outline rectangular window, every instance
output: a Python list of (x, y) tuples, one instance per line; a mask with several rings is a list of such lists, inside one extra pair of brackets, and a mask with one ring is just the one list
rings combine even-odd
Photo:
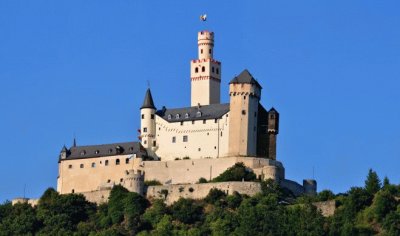
[(193, 119), (192, 124), (195, 124), (195, 121)]
[(72, 169), (72, 165), (69, 165), (68, 168), (71, 169)]
[(125, 161), (126, 164), (129, 164), (130, 159), (128, 158), (126, 158)]
[(156, 147), (156, 141), (153, 141), (153, 147)]
[(182, 122), (181, 120), (180, 125), (183, 126), (183, 121)]
[(148, 132), (147, 131), (147, 127), (144, 127), (143, 130), (144, 133)]
[(203, 124), (206, 124), (206, 120), (203, 120)]
[(141, 117), (141, 119), (144, 119), (144, 114), (142, 114)]
[(174, 137), (176, 136), (172, 137), (172, 143), (176, 143), (176, 137)]
[(215, 119), (215, 123), (219, 122), (218, 121), (218, 119)]
[(244, 110), (242, 110), (242, 115), (246, 115), (246, 111)]
[(185, 135), (183, 137), (183, 142), (188, 142), (188, 137), (189, 136)]
[(80, 164), (80, 168), (84, 168), (84, 164)]
[(154, 114), (151, 114), (151, 119), (154, 119)]

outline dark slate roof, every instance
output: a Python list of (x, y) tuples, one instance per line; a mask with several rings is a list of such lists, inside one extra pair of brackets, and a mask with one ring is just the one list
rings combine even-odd
[[(156, 114), (165, 120), (169, 122), (194, 121), (193, 120), (215, 119), (220, 118), (229, 111), (229, 103), (224, 104), (215, 104), (200, 106), (181, 108), (168, 109), (163, 106), (163, 109), (156, 112)], [(168, 117), (170, 114), (172, 118), (168, 119)], [(186, 113), (188, 116), (187, 118)], [(179, 117), (176, 116), (179, 115)]]
[(153, 100), (150, 89), (147, 89), (143, 104), (141, 107), (141, 109), (146, 108), (151, 108), (155, 109), (154, 103)]
[(124, 143), (118, 143), (98, 145), (82, 146), (71, 147), (68, 152), (67, 158), (62, 160), (78, 159), (91, 158), (107, 156), (123, 155), (136, 154), (139, 156), (145, 155), (146, 153), (139, 142), (126, 142)]
[(237, 76), (232, 79), (229, 84), (236, 84), (234, 83), (241, 84), (255, 84), (259, 87), (262, 88), (258, 81), (254, 79), (254, 78), (246, 68), (244, 71), (243, 71)]
[(273, 107), (267, 112), (278, 113), (276, 109)]

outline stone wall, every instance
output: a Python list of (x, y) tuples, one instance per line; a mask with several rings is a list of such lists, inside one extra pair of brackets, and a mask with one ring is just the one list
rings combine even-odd
[(22, 203), (26, 203), (32, 206), (33, 207), (37, 205), (38, 205), (39, 201), (39, 199), (35, 199), (23, 198), (17, 198), (13, 199), (11, 203), (12, 203), (12, 205), (18, 204), (19, 203), (24, 204)]
[(220, 183), (189, 184), (184, 185), (180, 184), (176, 185), (154, 186), (149, 186), (147, 190), (147, 198), (152, 199), (165, 199), (166, 204), (171, 204), (176, 201), (180, 198), (201, 199), (205, 198), (208, 194), (211, 189), (216, 188), (223, 191), (229, 195), (236, 191), (241, 194), (245, 194), (251, 196), (255, 195), (261, 191), (261, 187), (260, 183), (256, 182), (222, 182)]
[(321, 213), (324, 217), (328, 217), (334, 215), (336, 208), (336, 201), (334, 200), (329, 200), (331, 201), (317, 202), (312, 204), (317, 207), (317, 209), (321, 211)]
[(99, 204), (103, 203), (108, 202), (109, 194), (110, 196), (111, 189), (103, 189), (105, 190), (100, 190), (88, 192), (84, 192), (80, 193), (80, 194), (84, 195), (87, 200), (87, 201), (97, 203), (95, 204)]

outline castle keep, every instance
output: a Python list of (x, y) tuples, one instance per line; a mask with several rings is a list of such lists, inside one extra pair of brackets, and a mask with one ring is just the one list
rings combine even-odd
[[(229, 81), (229, 103), (220, 103), (220, 92), (222, 68), (221, 63), (213, 57), (214, 49), (214, 32), (202, 31), (198, 34), (198, 58), (191, 60), (190, 69), (191, 97), (190, 106), (181, 108), (170, 108), (158, 105), (149, 88), (145, 93), (143, 104), (140, 108), (140, 131), (139, 142), (131, 142), (84, 146), (62, 147), (59, 159), (59, 175), (57, 181), (57, 191), (61, 193), (82, 193), (92, 201), (99, 202), (106, 198), (107, 192), (115, 185), (121, 184), (129, 190), (152, 197), (159, 197), (160, 190), (168, 188), (171, 192), (174, 186), (190, 186), (200, 189), (202, 193), (191, 192), (190, 196), (185, 197), (201, 198), (210, 188), (217, 187), (228, 191), (234, 189), (247, 194), (253, 194), (259, 190), (259, 185), (239, 182), (214, 185), (210, 184), (195, 187), (200, 178), (211, 180), (236, 163), (242, 162), (262, 180), (273, 179), (296, 194), (316, 192), (316, 182), (312, 180), (304, 181), (304, 186), (285, 179), (285, 170), (281, 162), (277, 161), (276, 146), (279, 129), (279, 113), (274, 108), (266, 109), (260, 103), (263, 88), (247, 69)], [(164, 185), (145, 189), (144, 180), (156, 180)], [(172, 194), (170, 199), (176, 199), (177, 195)]]

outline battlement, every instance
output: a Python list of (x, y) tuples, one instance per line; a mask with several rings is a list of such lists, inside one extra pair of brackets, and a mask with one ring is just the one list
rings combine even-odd
[(214, 32), (205, 31), (202, 31), (198, 32), (198, 41), (199, 45), (202, 43), (209, 43), (213, 44), (214, 42)]

